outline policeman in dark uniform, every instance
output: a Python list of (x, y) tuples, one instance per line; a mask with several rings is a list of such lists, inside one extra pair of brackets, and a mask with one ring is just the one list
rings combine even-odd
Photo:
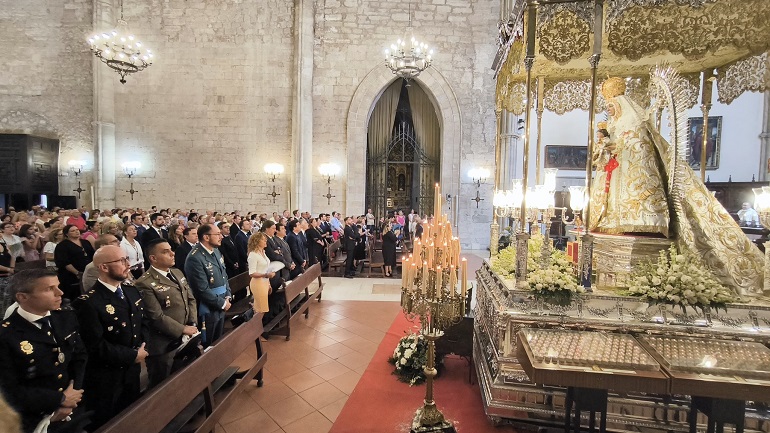
[(95, 253), (93, 262), (99, 271), (99, 278), (91, 290), (73, 302), (80, 325), (81, 335), (89, 354), (84, 385), (86, 408), (95, 411), (90, 429), (94, 431), (131, 404), (140, 397), (140, 381), (141, 363), (149, 353), (144, 348), (150, 332), (143, 321), (143, 303), (139, 290), (123, 281), (129, 277), (129, 261), (121, 247), (108, 245), (101, 248)]
[(224, 329), (225, 312), (230, 308), (231, 291), (229, 286), (224, 259), (218, 249), (222, 241), (222, 234), (219, 228), (212, 224), (204, 224), (198, 228), (198, 235), (199, 243), (195, 245), (189, 254), (185, 263), (185, 274), (197, 301), (199, 328), (201, 332), (204, 346), (208, 346), (221, 337)]
[(11, 278), (10, 287), (19, 307), (0, 327), (0, 386), (9, 402), (21, 416), (24, 432), (31, 432), (45, 417), (50, 419), (49, 432), (68, 432), (80, 431), (88, 421), (84, 409), (80, 405), (87, 354), (78, 332), (78, 324), (73, 312), (59, 310), (62, 294), (56, 272), (45, 269), (23, 270)]

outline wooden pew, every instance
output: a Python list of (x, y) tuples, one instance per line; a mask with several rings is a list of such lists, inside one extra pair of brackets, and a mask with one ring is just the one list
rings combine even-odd
[[(251, 384), (252, 379), (257, 378), (257, 386), (263, 386), (262, 370), (267, 360), (267, 354), (263, 351), (259, 338), (263, 331), (262, 314), (256, 314), (253, 319), (227, 333), (199, 358), (186, 367), (178, 371), (126, 409), (97, 431), (101, 433), (166, 433), (179, 432), (203, 407), (206, 419), (193, 430), (195, 433), (214, 432), (217, 423), (242, 391)], [(225, 392), (220, 389), (236, 374), (237, 370), (232, 364), (250, 344), (256, 344), (257, 358), (253, 365), (244, 373), (241, 381)], [(214, 393), (220, 391), (216, 399)]]
[(338, 269), (338, 273), (340, 274), (344, 273), (346, 257), (346, 254), (342, 252), (342, 246), (341, 241), (337, 240), (328, 246), (327, 253), (328, 260), (329, 264), (329, 269)]
[(232, 306), (226, 313), (226, 323), (228, 323), (233, 316), (241, 314), (248, 309), (252, 308), (249, 302), (250, 295), (249, 286), (251, 278), (247, 272), (243, 272), (233, 277), (228, 279), (232, 295)]
[[(288, 341), (290, 338), (290, 329), (291, 319), (300, 314), (304, 313), (306, 319), (309, 315), (309, 307), (312, 299), (316, 299), (320, 302), (324, 284), (321, 279), (321, 268), (320, 264), (315, 264), (288, 284), (279, 289), (278, 293), (283, 293), (286, 303), (286, 307), (274, 318), (265, 326), (266, 336), (275, 335), (284, 335)], [(317, 287), (311, 294), (310, 287), (316, 279), (318, 283)]]

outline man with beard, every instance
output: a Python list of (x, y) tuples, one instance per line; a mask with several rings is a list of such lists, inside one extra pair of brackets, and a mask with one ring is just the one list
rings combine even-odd
[(222, 234), (219, 228), (212, 224), (204, 224), (198, 228), (199, 243), (194, 246), (185, 263), (185, 274), (196, 298), (198, 309), (198, 321), (202, 334), (203, 344), (207, 347), (223, 335), (225, 313), (230, 307), (231, 294), (224, 260), (218, 249), (221, 245), (222, 239)]
[(86, 408), (95, 411), (90, 430), (96, 430), (139, 398), (141, 364), (148, 354), (145, 348), (149, 330), (143, 322), (144, 308), (141, 296), (136, 288), (123, 282), (129, 277), (129, 260), (120, 246), (106, 245), (96, 252), (93, 260), (99, 271), (99, 278), (90, 291), (73, 302), (80, 326), (80, 332), (88, 353), (88, 360), (83, 388)]
[(55, 271), (44, 269), (32, 269), (18, 272), (11, 278), (9, 286), (19, 306), (0, 327), (0, 386), (9, 402), (21, 416), (25, 432), (34, 430), (37, 424), (45, 418), (50, 417), (49, 433), (80, 431), (87, 420), (80, 402), (83, 395), (82, 385), (84, 377), (87, 354), (79, 334), (77, 320), (72, 311), (59, 311), (63, 292), (58, 289), (59, 282)]

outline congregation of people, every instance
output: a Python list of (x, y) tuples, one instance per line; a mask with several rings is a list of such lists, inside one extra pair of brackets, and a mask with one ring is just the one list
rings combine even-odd
[[(409, 241), (422, 235), (422, 218), (413, 211), (407, 215), (400, 211), (377, 219), (369, 209), (365, 215), (342, 218), (340, 212), (322, 213), (313, 218), (309, 212), (252, 213), (150, 209), (73, 210), (34, 208), (30, 211), (0, 210), (0, 312), (5, 312), (0, 331), (0, 391), (21, 418), (23, 430), (32, 432), (44, 425), (49, 432), (95, 431), (141, 396), (140, 376), (143, 363), (147, 367), (147, 388), (155, 387), (186, 362), (176, 355), (179, 346), (196, 337), (205, 348), (223, 336), (226, 314), (234, 302), (228, 279), (248, 271), (253, 310), (267, 323), (287, 307), (278, 293), (278, 289), (317, 263), (325, 270), (329, 267), (329, 246), (338, 241), (346, 252), (344, 277), (355, 278), (375, 240), (381, 241), (385, 277), (392, 276), (397, 264), (396, 253)], [(41, 264), (16, 273), (22, 263)]]

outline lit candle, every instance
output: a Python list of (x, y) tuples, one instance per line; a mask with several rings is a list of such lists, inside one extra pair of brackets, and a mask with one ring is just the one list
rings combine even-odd
[(421, 255), (420, 257), (422, 247), (420, 239), (419, 238), (415, 240), (413, 252), (414, 256), (417, 260), (421, 260)]
[(466, 258), (462, 258), (461, 265), (461, 279), (462, 295), (463, 299), (465, 299), (467, 295), (467, 260)]
[(417, 270), (417, 264), (413, 261), (410, 266), (409, 273), (409, 279), (408, 283), (410, 292), (414, 291), (414, 283), (415, 277)]
[(456, 294), (457, 280), (457, 274), (456, 269), (454, 265), (450, 265), (450, 295), (452, 298)]
[(402, 258), (402, 287), (406, 287), (407, 277), (405, 270), (405, 265), (407, 261), (405, 257), (403, 255)]
[(440, 189), (437, 182), (435, 189), (433, 193), (433, 216), (436, 217), (440, 214), (441, 214), (441, 187)]
[(429, 279), (428, 267), (428, 263), (429, 262), (425, 261), (423, 263), (422, 276), (421, 280), (422, 284), (422, 289), (423, 295), (426, 295), (427, 291), (427, 286)]
[(442, 281), (442, 270), (441, 266), (437, 266), (436, 269), (436, 299), (440, 299), (442, 295), (442, 289), (441, 291)]

